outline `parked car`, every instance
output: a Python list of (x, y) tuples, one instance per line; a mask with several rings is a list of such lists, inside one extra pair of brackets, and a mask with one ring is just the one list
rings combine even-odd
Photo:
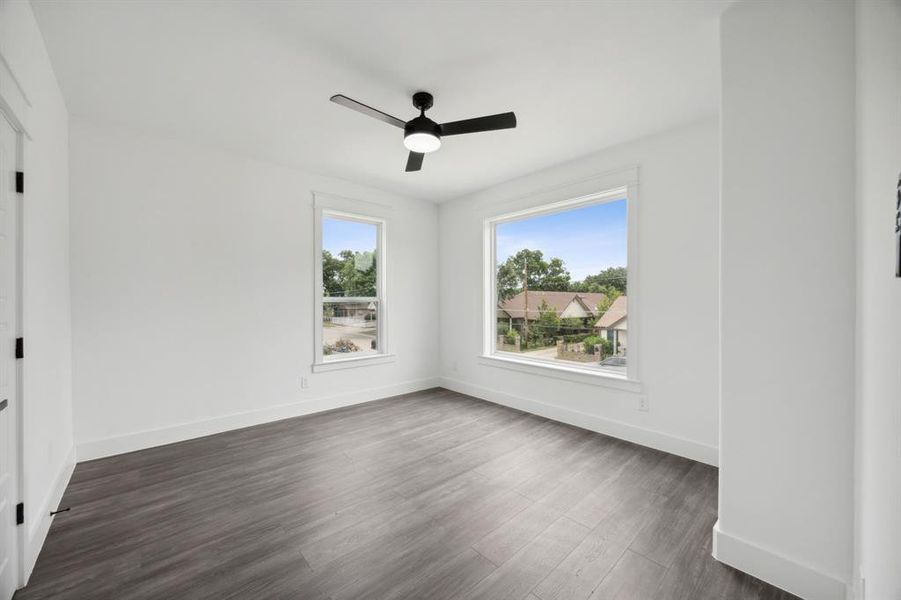
[(626, 367), (626, 357), (622, 356), (614, 356), (606, 359), (600, 362), (600, 366), (621, 367)]

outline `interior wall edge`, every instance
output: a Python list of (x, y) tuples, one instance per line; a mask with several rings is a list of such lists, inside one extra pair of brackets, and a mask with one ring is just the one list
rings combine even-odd
[(493, 389), (465, 382), (458, 379), (444, 376), (439, 378), (441, 387), (494, 403), (513, 408), (550, 419), (666, 452), (713, 466), (718, 466), (718, 448), (662, 432), (625, 423), (620, 421), (586, 413), (533, 399), (512, 395)]
[(365, 389), (308, 400), (189, 422), (167, 427), (137, 432), (82, 442), (77, 445), (78, 461), (82, 462), (193, 439), (224, 432), (369, 402), (432, 388), (438, 385), (438, 378), (423, 378), (370, 389)]
[(23, 567), (24, 577), (23, 585), (27, 584), (48, 534), (54, 518), (49, 515), (51, 511), (57, 509), (72, 476), (77, 461), (76, 447), (73, 443), (57, 475), (51, 488), (37, 507), (25, 507), (28, 512), (34, 511), (30, 515), (26, 513), (26, 522), (31, 524), (27, 533), (24, 552), (25, 562)]
[(803, 598), (822, 600), (845, 600), (848, 592), (848, 585), (836, 577), (825, 573), (735, 535), (723, 531), (718, 520), (713, 529), (713, 556), (717, 560)]

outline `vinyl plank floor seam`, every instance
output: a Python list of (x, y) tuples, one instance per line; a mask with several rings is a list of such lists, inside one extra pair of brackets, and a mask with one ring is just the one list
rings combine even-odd
[(483, 554), (478, 551), (475, 547), (475, 543), (474, 545), (470, 546), (471, 549), (493, 565), (496, 569), (499, 565)]

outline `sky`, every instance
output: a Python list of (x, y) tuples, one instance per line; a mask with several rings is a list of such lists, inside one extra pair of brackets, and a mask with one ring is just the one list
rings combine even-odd
[(610, 267), (626, 266), (627, 243), (626, 199), (602, 203), (553, 214), (532, 217), (512, 222), (498, 224), (496, 228), (497, 252), (497, 262), (501, 263), (521, 249), (542, 250), (545, 260), (557, 257), (563, 261), (574, 282)]
[(323, 221), (322, 237), (323, 241), (323, 249), (331, 252), (333, 256), (337, 256), (342, 250), (351, 250), (355, 252), (374, 251), (377, 244), (376, 239), (377, 229), (376, 225), (325, 217)]

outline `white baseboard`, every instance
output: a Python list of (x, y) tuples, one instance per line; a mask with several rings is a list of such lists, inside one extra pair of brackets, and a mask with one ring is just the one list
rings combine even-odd
[(106, 457), (196, 438), (232, 430), (343, 407), (431, 388), (439, 385), (437, 378), (425, 378), (377, 388), (368, 389), (228, 415), (156, 429), (142, 431), (101, 439), (78, 443), (78, 456), (80, 461)]
[(714, 466), (718, 465), (718, 448), (711, 446), (653, 430), (535, 400), (528, 399), (447, 377), (440, 377), (440, 385), (448, 389), (527, 412), (657, 449)]
[(733, 567), (807, 600), (846, 600), (849, 592), (847, 584), (836, 577), (821, 572), (809, 566), (804, 565), (743, 539), (723, 531), (718, 520), (713, 529), (713, 555), (717, 560)]
[(26, 584), (33, 570), (54, 518), (48, 513), (58, 508), (73, 473), (76, 462), (76, 447), (72, 445), (54, 482), (52, 487), (39, 506), (27, 507), (26, 516), (27, 531), (23, 556), (23, 577), (22, 586)]

